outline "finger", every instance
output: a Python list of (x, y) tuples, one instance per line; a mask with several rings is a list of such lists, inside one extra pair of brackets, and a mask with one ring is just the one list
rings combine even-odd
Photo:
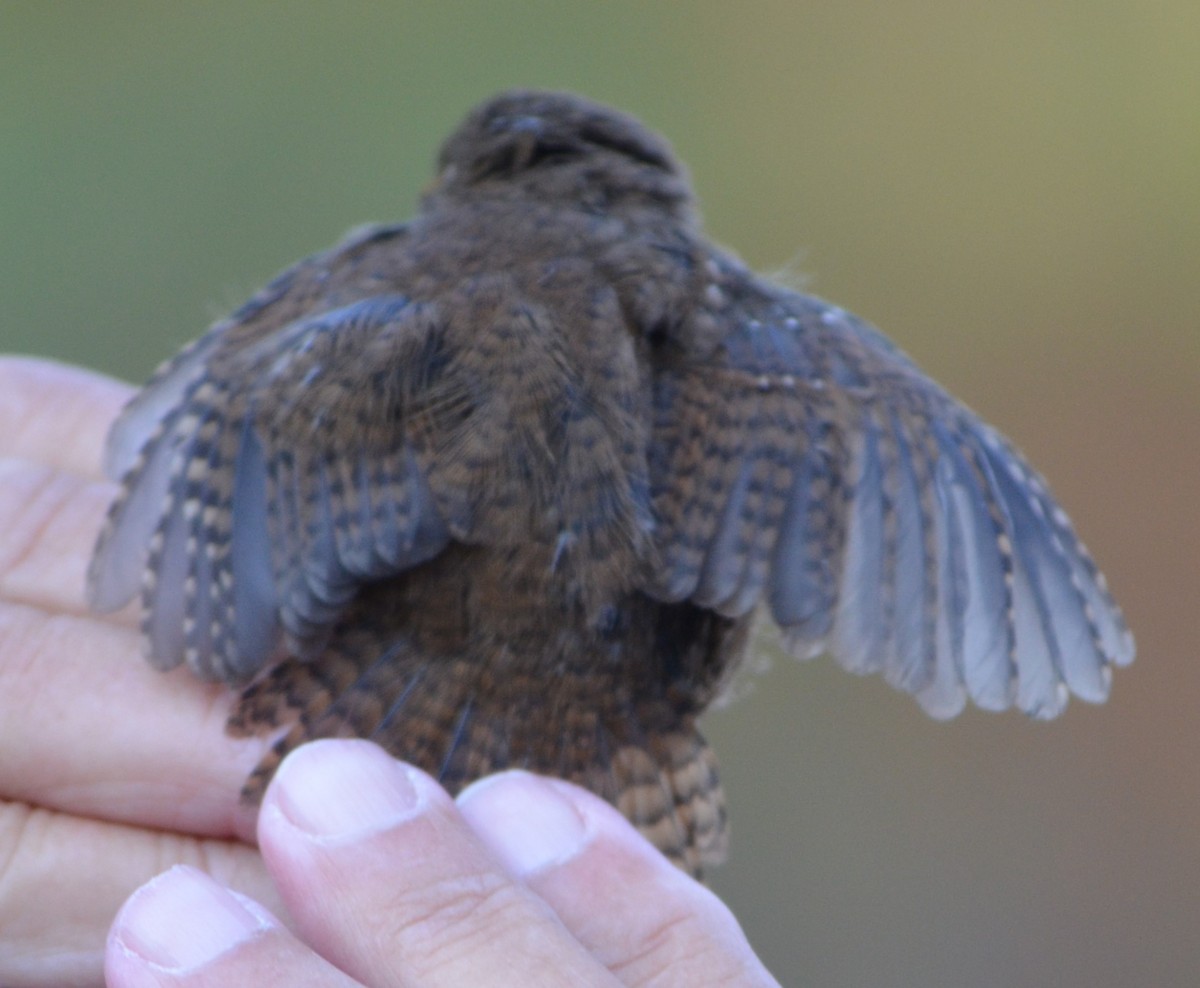
[(131, 386), (96, 373), (45, 360), (15, 357), (0, 357), (0, 457), (25, 458), (94, 479), (102, 477), (101, 457), (108, 428), (120, 409), (133, 393)]
[(665, 860), (611, 805), (576, 786), (515, 771), (486, 778), (463, 791), (458, 800), (461, 813), (498, 858), (553, 908), (570, 932), (626, 985), (778, 985), (754, 954), (733, 916), (714, 894)]
[(263, 856), (302, 938), (344, 971), (366, 984), (415, 983), (430, 987), (467, 984), (529, 986), (532, 971), (536, 984), (608, 985), (618, 983), (563, 928), (547, 905), (510, 878), (471, 832), (444, 791), (425, 774), (394, 761), (373, 745), (359, 741), (316, 741), (296, 750), (283, 762), (265, 798), (257, 829)]
[(152, 880), (137, 891), (124, 906), (114, 923), (105, 958), (106, 983), (112, 988), (152, 988), (157, 985), (184, 988), (249, 985), (265, 988), (300, 986), (344, 988), (358, 984), (289, 934), (274, 915), (254, 900), (226, 889), (199, 871), (177, 866)]
[(7, 797), (73, 813), (212, 836), (252, 835), (252, 824), (237, 795), (244, 778), (264, 752), (266, 740), (229, 738), (223, 728), (232, 697), (223, 687), (201, 683), (183, 669), (165, 675), (150, 668), (140, 657), (136, 633), (82, 617), (53, 615), (25, 605), (0, 604), (0, 763), (0, 791)]
[[(114, 485), (86, 480), (69, 472), (29, 460), (0, 458), (0, 602), (25, 602), (51, 611), (79, 614), (89, 613), (85, 593), (87, 565), (103, 518), (115, 490)], [(127, 625), (135, 621), (132, 608), (106, 618)]]
[(235, 795), (266, 746), (262, 739), (232, 740), (223, 731), (231, 696), (225, 689), (200, 684), (184, 671), (164, 677), (142, 661), (140, 637), (129, 627), (131, 616), (109, 623), (87, 615), (83, 592), (85, 568), (111, 486), (86, 480), (57, 468), (29, 461), (0, 459), (0, 751), (28, 751), (27, 757), (0, 759), (0, 791), (9, 797), (103, 819), (180, 829), (216, 836), (252, 836), (253, 822)]
[(174, 862), (189, 863), (206, 870), (218, 880), (277, 909), (283, 909), (256, 851), (240, 843), (200, 839), (71, 817), (12, 803), (0, 803), (0, 984), (10, 988), (29, 985), (92, 985), (101, 984), (105, 938), (116, 911), (135, 888)]

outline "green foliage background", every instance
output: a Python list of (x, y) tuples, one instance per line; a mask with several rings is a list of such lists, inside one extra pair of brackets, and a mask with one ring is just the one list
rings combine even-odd
[(1190, 0), (959, 4), (946, 0), (725, 3), (210, 3), (6, 4), (0, 7), (0, 349), (54, 355), (136, 380), (282, 267), (361, 222), (410, 214), (441, 137), (477, 99), (513, 84), (575, 89), (630, 110), (667, 133), (693, 169), (711, 233), (761, 269), (804, 273), (810, 288), (875, 321), (939, 379), (1012, 436), (1050, 477), (1124, 603), (1141, 651), (1104, 709), (1077, 704), (1051, 726), (971, 712), (949, 725), (934, 724), (878, 681), (855, 681), (823, 661), (801, 667), (781, 660), (744, 700), (707, 720), (723, 765), (734, 825), (733, 858), (713, 882), (783, 982), (819, 985), (1162, 985), (1200, 982), (1200, 663), (1195, 656), (1200, 629), (1200, 303), (1200, 7)]

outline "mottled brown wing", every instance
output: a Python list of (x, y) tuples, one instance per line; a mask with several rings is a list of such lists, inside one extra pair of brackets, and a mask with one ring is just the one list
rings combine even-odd
[[(121, 493), (111, 510), (89, 573), (93, 606), (111, 610), (141, 591), (149, 656), (158, 667), (169, 668), (185, 660), (204, 677), (243, 682), (257, 673), (273, 654), (282, 627), (295, 651), (311, 652), (363, 582), (406, 569), (436, 554), (449, 540), (449, 520), (437, 505), (418, 457), (419, 435), (437, 427), (460, 398), (456, 384), (447, 382), (440, 321), (432, 310), (396, 295), (382, 295), (292, 321), (271, 332), (247, 339), (229, 331), (208, 335), (151, 383), (114, 430), (109, 466), (125, 469)], [(137, 435), (145, 436), (137, 453), (131, 454)]]
[(767, 288), (740, 303), (722, 344), (705, 360), (666, 358), (657, 373), (651, 474), (660, 566), (652, 592), (666, 600), (689, 600), (734, 617), (765, 601), (793, 654), (806, 657), (829, 651), (850, 671), (882, 672), (892, 686), (911, 692), (934, 717), (954, 716), (968, 699), (989, 710), (1015, 705), (1035, 717), (1053, 717), (1062, 710), (1070, 692), (1095, 703), (1107, 698), (1112, 667), (1133, 659), (1133, 641), (1096, 567), (1042, 480), (1004, 439), (932, 382), (878, 332), (846, 312), (808, 296)]

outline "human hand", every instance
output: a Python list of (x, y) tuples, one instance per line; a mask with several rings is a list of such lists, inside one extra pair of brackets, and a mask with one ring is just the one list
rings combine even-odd
[(453, 801), (431, 778), (362, 740), (312, 742), (288, 756), (268, 789), (257, 826), (260, 850), (294, 926), (295, 935), (267, 910), (191, 869), (174, 868), (142, 887), (124, 907), (110, 934), (105, 973), (112, 988), (160, 986), (387, 985), (774, 985), (729, 912), (712, 893), (670, 864), (607, 803), (575, 786), (518, 772), (501, 773), (474, 784)]
[[(89, 613), (82, 593), (87, 562), (113, 487), (100, 477), (103, 435), (131, 389), (114, 381), (53, 363), (0, 358), (0, 752), (0, 985), (98, 985), (102, 976), (104, 931), (131, 890), (172, 864), (187, 863), (217, 879), (215, 887), (191, 869), (173, 869), (138, 892), (121, 914), (110, 941), (109, 972), (115, 984), (272, 983), (253, 967), (268, 958), (289, 975), (277, 982), (350, 983), (306, 944), (370, 983), (420, 971), (429, 984), (450, 984), (456, 976), (539, 983), (705, 983), (721, 975), (743, 984), (770, 983), (728, 912), (711, 894), (666, 863), (607, 805), (576, 788), (519, 774), (480, 784), (463, 795), (461, 815), (426, 776), (398, 768), (417, 793), (416, 813), (354, 840), (305, 838), (282, 809), (304, 807), (303, 796), (274, 788), (261, 832), (271, 872), (248, 842), (254, 825), (236, 797), (243, 778), (263, 753), (261, 740), (231, 740), (222, 730), (232, 697), (180, 671), (163, 676), (138, 660), (139, 638), (133, 611), (102, 618)], [(219, 886), (250, 896), (270, 912), (218, 891), (227, 922), (186, 928), (192, 972), (178, 975), (146, 966), (136, 951), (169, 946), (162, 938), (178, 916), (162, 898), (182, 899), (190, 917)], [(583, 826), (573, 853), (563, 848), (522, 880), (509, 873), (531, 862), (507, 844), (525, 833), (546, 854), (551, 826), (538, 820), (537, 807)], [(222, 930), (245, 933), (246, 914), (254, 933), (200, 965)], [(271, 915), (285, 918), (305, 940), (294, 939)]]
[(97, 532), (115, 487), (101, 478), (102, 439), (131, 388), (88, 372), (40, 361), (8, 358), (0, 360), (0, 986), (101, 984), (105, 934), (120, 905), (136, 887), (171, 864), (188, 862), (275, 908), (281, 908), (257, 851), (248, 844), (254, 823), (238, 802), (239, 785), (263, 751), (262, 740), (235, 741), (223, 733), (231, 696), (182, 672), (163, 676), (142, 661), (134, 611), (101, 618), (87, 612), (83, 580)]

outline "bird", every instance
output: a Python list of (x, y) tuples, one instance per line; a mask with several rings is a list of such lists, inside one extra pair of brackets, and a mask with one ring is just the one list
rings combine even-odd
[(362, 226), (335, 246), (295, 264), (159, 369), (120, 413), (106, 441), (105, 471), (120, 484), (89, 566), (88, 599), (102, 613), (139, 598), (146, 655), (159, 670), (181, 665), (238, 690), (227, 730), (275, 739), (241, 793), (253, 807), (285, 754), (312, 737), (365, 737), (432, 774), (453, 793), (484, 775), (512, 766), (572, 780), (610, 801), (679, 868), (699, 877), (727, 855), (728, 821), (715, 758), (696, 723), (747, 665), (755, 620), (769, 617), (788, 653), (802, 660), (826, 653), (854, 674), (877, 673), (939, 719), (973, 705), (1054, 718), (1074, 695), (1090, 703), (1108, 698), (1113, 668), (1133, 661), (1134, 640), (1098, 569), (1044, 481), (1006, 439), (929, 378), (877, 329), (836, 305), (762, 278), (704, 236), (688, 174), (665, 139), (629, 115), (570, 93), (513, 89), (477, 105), (440, 148), (435, 177), (410, 222)]

